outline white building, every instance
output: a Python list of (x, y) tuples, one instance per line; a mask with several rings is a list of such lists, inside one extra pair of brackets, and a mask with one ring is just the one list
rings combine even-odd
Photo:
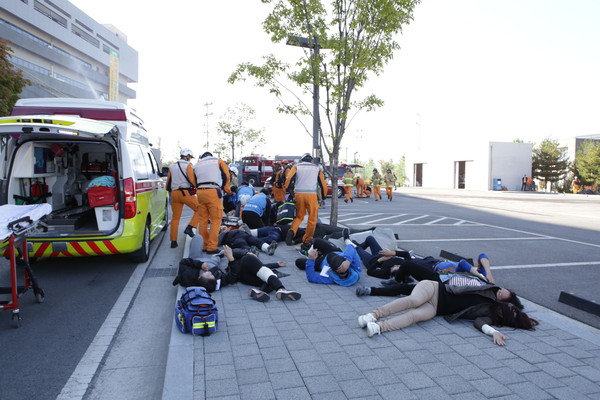
[(461, 143), (455, 143), (451, 145), (440, 145), (436, 146), (431, 144), (427, 147), (406, 155), (406, 173), (409, 178), (409, 186), (415, 186), (477, 190), (497, 190), (503, 187), (509, 190), (520, 190), (523, 176), (531, 176), (532, 166), (532, 143), (496, 142), (480, 142), (467, 144)]
[(11, 61), (15, 67), (23, 70), (24, 76), (33, 83), (22, 91), (21, 98), (46, 97), (102, 98), (109, 100), (116, 100), (126, 104), (128, 99), (135, 98), (137, 93), (127, 85), (138, 81), (138, 52), (127, 44), (126, 35), (109, 25), (101, 25), (66, 0), (3, 0), (0, 4), (0, 38), (8, 40), (13, 51)]

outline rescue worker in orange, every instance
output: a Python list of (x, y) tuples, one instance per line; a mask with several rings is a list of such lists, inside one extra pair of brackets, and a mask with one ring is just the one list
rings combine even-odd
[(343, 184), (344, 184), (345, 196), (344, 202), (347, 203), (349, 199), (352, 203), (353, 202), (352, 193), (352, 189), (354, 185), (354, 179), (355, 181), (354, 174), (349, 166), (348, 167), (342, 178)]
[(222, 159), (215, 157), (209, 152), (205, 152), (200, 158), (194, 167), (194, 171), (196, 179), (197, 185), (198, 208), (197, 212), (199, 219), (199, 234), (204, 238), (204, 246), (203, 250), (208, 254), (217, 254), (218, 237), (220, 230), (223, 213), (222, 190), (231, 196), (229, 167)]
[(273, 170), (272, 187), (272, 191), (273, 197), (276, 202), (285, 202), (286, 191), (284, 186), (285, 182), (285, 177), (284, 170), (282, 167), (281, 162), (277, 161), (274, 164)]
[(359, 174), (358, 176), (357, 174), (355, 184), (357, 191), (357, 198), (367, 197), (365, 191), (366, 187), (364, 179), (361, 178)]
[(291, 182), (295, 179), (295, 184), (294, 188), (296, 205), (296, 217), (293, 221), (286, 235), (286, 244), (290, 246), (294, 244), (293, 239), (307, 212), (308, 212), (308, 219), (305, 233), (302, 239), (303, 243), (308, 243), (313, 237), (317, 223), (319, 206), (317, 190), (321, 190), (321, 193), (324, 199), (327, 193), (327, 187), (322, 170), (312, 162), (313, 158), (309, 153), (305, 153), (301, 158), (299, 163), (291, 168), (286, 180), (285, 186), (289, 187)]
[(371, 183), (373, 190), (375, 201), (377, 201), (382, 198), (381, 193), (382, 177), (379, 173), (376, 167), (373, 170), (373, 174), (371, 179)]
[(386, 188), (386, 193), (389, 201), (392, 201), (393, 195), (393, 189), (395, 186), (396, 177), (392, 172), (390, 168), (388, 168), (386, 173), (383, 178)]
[(196, 182), (194, 172), (190, 161), (194, 156), (192, 150), (185, 148), (180, 150), (180, 159), (171, 165), (169, 168), (167, 179), (167, 190), (171, 196), (171, 201), (172, 217), (170, 231), (171, 248), (178, 248), (178, 230), (184, 204), (192, 209), (194, 213), (188, 225), (184, 231), (184, 233), (192, 237), (194, 236), (193, 227), (197, 227), (199, 220), (196, 212), (198, 208), (198, 201), (195, 192)]

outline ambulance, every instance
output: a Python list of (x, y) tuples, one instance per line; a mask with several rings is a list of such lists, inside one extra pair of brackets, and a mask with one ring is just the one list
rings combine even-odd
[(151, 240), (168, 227), (168, 195), (156, 151), (152, 147), (142, 121), (132, 109), (121, 103), (88, 99), (41, 98), (19, 100), (8, 117), (0, 117), (0, 204), (26, 204), (49, 203), (53, 211), (43, 219), (44, 228), (28, 238), (29, 257), (66, 257), (129, 254), (135, 262), (146, 262), (149, 257)]

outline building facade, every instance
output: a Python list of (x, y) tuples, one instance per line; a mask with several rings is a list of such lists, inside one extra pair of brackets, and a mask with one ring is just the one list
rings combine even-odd
[(496, 142), (482, 142), (468, 148), (456, 144), (453, 148), (447, 147), (445, 151), (438, 151), (440, 146), (434, 146), (430, 149), (425, 148), (419, 151), (409, 152), (406, 156), (406, 172), (410, 186), (419, 186), (437, 188), (446, 188), (476, 190), (496, 190), (500, 188), (508, 190), (521, 190), (521, 180), (524, 175), (531, 176), (532, 166), (532, 143)]
[(5, 0), (0, 3), (0, 38), (8, 40), (13, 51), (11, 61), (16, 68), (23, 70), (23, 76), (32, 83), (22, 91), (21, 98), (47, 97), (98, 98), (117, 101), (124, 103), (136, 97), (136, 92), (127, 85), (138, 81), (138, 52), (127, 44), (127, 37), (113, 26), (100, 24), (66, 0)]

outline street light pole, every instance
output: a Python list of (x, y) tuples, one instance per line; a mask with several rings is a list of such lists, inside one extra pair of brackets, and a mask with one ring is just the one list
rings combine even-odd
[[(320, 122), (319, 101), (319, 88), (317, 76), (317, 72), (313, 64), (313, 155), (315, 159), (314, 163), (320, 163), (322, 158), (321, 151), (319, 129)], [(318, 38), (312, 39), (296, 36), (288, 36), (286, 43), (288, 45), (297, 46), (311, 49), (313, 54), (313, 60), (316, 64), (318, 60), (319, 50), (324, 47), (319, 42)]]
[(203, 105), (206, 107), (206, 111), (205, 115), (207, 120), (206, 125), (206, 151), (210, 151), (209, 146), (209, 129), (208, 125), (209, 121), (208, 117), (213, 114), (212, 113), (208, 113), (208, 107), (212, 105), (214, 103), (209, 103), (208, 102)]

